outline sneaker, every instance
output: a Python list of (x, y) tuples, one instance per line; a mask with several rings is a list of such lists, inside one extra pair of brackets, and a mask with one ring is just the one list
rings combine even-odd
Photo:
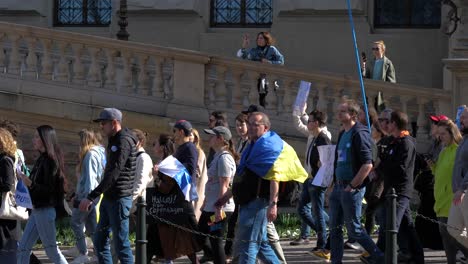
[(359, 243), (356, 242), (352, 243), (348, 241), (347, 240), (344, 244), (344, 249), (349, 249), (357, 251), (362, 251), (360, 252), (364, 251), (362, 247)]
[(310, 242), (309, 238), (300, 238), (296, 239), (290, 242), (290, 245), (294, 246), (301, 245), (306, 245), (310, 243)]
[(78, 251), (77, 247), (72, 247), (74, 248), (71, 248), (67, 250), (62, 251), (62, 253), (64, 256), (71, 257), (75, 257), (73, 258), (80, 256), (80, 252)]
[(308, 252), (310, 255), (327, 263), (329, 263), (331, 258), (331, 256), (330, 251), (323, 249), (318, 249), (320, 250), (312, 251)]
[(314, 252), (316, 252), (322, 250), (321, 248), (315, 247), (311, 250), (309, 251), (313, 253)]
[(361, 255), (360, 258), (361, 262), (367, 264), (380, 264), (385, 263), (385, 259), (384, 255), (382, 255), (376, 258), (371, 258), (371, 256), (370, 255), (366, 257)]
[(86, 255), (82, 254), (80, 255), (73, 260), (73, 261), (69, 263), (72, 264), (80, 264), (87, 263), (89, 262), (91, 258)]
[(366, 251), (365, 251), (359, 256), (362, 257), (368, 257), (371, 255)]

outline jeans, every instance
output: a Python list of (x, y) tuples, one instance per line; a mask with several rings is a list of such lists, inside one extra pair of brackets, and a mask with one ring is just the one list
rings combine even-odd
[(8, 239), (5, 245), (0, 251), (0, 255), (1, 263), (16, 263), (17, 261), (17, 254), (18, 242), (14, 239)]
[[(266, 264), (278, 264), (279, 260), (278, 259), (268, 242), (267, 237), (266, 224), (267, 226), (267, 217), (268, 200), (261, 198), (257, 198), (244, 205), (240, 205), (238, 223), (236, 242), (239, 255), (239, 264), (255, 264), (257, 255), (258, 253), (260, 259)], [(262, 241), (260, 242), (255, 242), (253, 241)]]
[[(224, 250), (223, 245), (223, 239), (220, 237), (224, 237), (224, 232), (227, 220), (227, 218), (211, 226), (209, 226), (210, 221), (211, 223), (210, 217), (215, 215), (214, 212), (210, 212), (202, 211), (199, 222), (198, 227), (199, 227), (199, 231), (203, 233), (212, 235), (218, 238), (209, 238), (210, 243), (210, 247), (203, 246), (206, 253), (208, 251), (212, 253), (213, 259), (214, 264), (222, 264), (226, 263), (226, 259)], [(206, 237), (202, 236), (201, 235), (200, 240), (201, 244), (205, 244), (204, 241)]]
[(44, 248), (47, 255), (52, 262), (58, 264), (64, 264), (68, 263), (57, 246), (56, 239), (56, 228), (55, 224), (56, 214), (55, 208), (51, 207), (41, 208), (33, 209), (30, 216), (23, 233), (23, 235), (19, 243), (17, 257), (17, 264), (28, 264), (30, 260), (31, 250), (40, 237)]
[[(409, 206), (410, 204), (410, 199), (405, 196), (398, 195), (396, 202), (396, 227), (398, 231), (397, 238), (399, 245), (404, 243), (407, 248), (409, 254), (411, 254), (412, 258), (415, 263), (424, 263), (424, 254), (423, 249), (418, 237), (413, 220)], [(386, 210), (385, 207), (382, 211), (383, 216), (381, 220), (381, 225), (379, 231), (378, 245), (380, 249), (384, 249), (385, 247), (386, 214)]]
[(342, 263), (343, 253), (343, 232), (342, 225), (346, 226), (349, 238), (355, 240), (370, 254), (372, 259), (382, 258), (383, 254), (377, 247), (373, 241), (361, 226), (361, 220), (362, 201), (365, 190), (365, 188), (358, 190), (354, 190), (350, 192), (344, 191), (347, 184), (336, 184), (330, 196), (330, 220), (331, 254), (332, 263)]
[(93, 237), (97, 225), (96, 210), (94, 206), (92, 206), (88, 212), (82, 212), (77, 208), (73, 208), (72, 212), (71, 223), (71, 227), (75, 235), (76, 241), (76, 246), (80, 254), (87, 254), (87, 248), (86, 244), (85, 235), (83, 231), (83, 227), (86, 227), (86, 235)]
[(101, 202), (100, 207), (100, 219), (93, 240), (99, 263), (104, 264), (109, 264), (113, 263), (110, 248), (110, 232), (112, 230), (115, 249), (119, 259), (122, 264), (133, 264), (134, 261), (129, 239), (128, 237), (129, 233), (129, 221), (130, 209), (132, 205), (132, 196), (127, 196), (114, 200), (104, 197)]
[[(323, 249), (325, 247), (326, 239), (326, 224), (329, 220), (329, 217), (324, 208), (325, 193), (327, 188), (316, 186), (310, 184), (312, 179), (308, 179), (303, 185), (303, 189), (301, 194), (301, 198), (298, 205), (298, 213), (301, 218), (303, 224), (305, 224), (316, 231), (317, 235), (317, 248)], [(309, 236), (303, 236), (307, 234), (307, 229), (304, 230), (303, 226), (301, 226), (301, 237), (304, 238)], [(316, 219), (312, 216), (312, 212), (315, 217)]]
[[(454, 264), (456, 263), (456, 259), (457, 251), (459, 250), (463, 253), (465, 257), (468, 257), (468, 249), (464, 247), (448, 233), (447, 227), (445, 225), (439, 224), (439, 232), (440, 232), (447, 260), (447, 264)], [(438, 221), (447, 224), (448, 218), (446, 217), (438, 217)]]

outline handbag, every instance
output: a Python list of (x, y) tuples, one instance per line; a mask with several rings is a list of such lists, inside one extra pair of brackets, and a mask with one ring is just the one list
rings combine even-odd
[[(2, 195), (2, 200), (0, 206), (0, 219), (15, 220), (27, 220), (29, 216), (27, 209), (23, 207), (17, 205), (16, 202), (14, 195), (14, 191), (7, 191), (9, 192), (4, 192)], [(14, 163), (12, 159), (6, 156), (3, 157), (6, 159), (13, 164), (15, 164)], [(17, 181), (16, 174), (16, 170), (15, 173), (15, 183), (13, 186), (17, 187), (16, 186)]]
[(29, 216), (27, 209), (23, 207), (18, 206), (15, 201), (13, 193), (10, 191), (2, 194), (2, 200), (0, 210), (0, 219), (15, 220), (27, 220)]

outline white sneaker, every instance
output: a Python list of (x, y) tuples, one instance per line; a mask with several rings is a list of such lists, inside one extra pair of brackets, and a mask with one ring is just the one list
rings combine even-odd
[(86, 241), (87, 248), (89, 249), (93, 249), (94, 246), (93, 243), (92, 239), (90, 237), (86, 237), (85, 241)]
[(71, 248), (67, 250), (62, 251), (62, 253), (64, 256), (73, 257), (77, 257), (81, 254), (80, 253), (77, 248), (78, 247), (75, 247)]
[(86, 255), (79, 255), (79, 256), (75, 258), (72, 262), (69, 263), (72, 264), (81, 264), (88, 263), (90, 261), (90, 257), (89, 257)]
[(98, 263), (98, 259), (97, 256), (93, 255), (95, 256), (90, 257), (89, 261), (86, 263), (94, 263), (92, 264), (97, 263)]

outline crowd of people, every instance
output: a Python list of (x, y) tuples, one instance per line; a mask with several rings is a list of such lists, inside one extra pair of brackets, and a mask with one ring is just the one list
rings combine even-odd
[[(40, 153), (30, 172), (16, 140), (19, 134), (19, 126), (8, 119), (0, 122), (0, 190), (3, 200), (14, 194), (20, 181), (29, 191), (32, 207), (22, 234), (20, 221), (0, 210), (0, 258), (11, 263), (38, 263), (32, 251), (39, 238), (49, 258), (55, 263), (68, 263), (64, 255), (75, 254), (72, 263), (86, 263), (94, 261), (101, 263), (134, 263), (129, 235), (135, 224), (136, 199), (150, 190), (173, 201), (183, 213), (176, 223), (156, 217), (147, 227), (147, 258), (149, 264), (154, 257), (165, 264), (186, 255), (192, 263), (213, 262), (217, 264), (231, 263), (254, 264), (258, 259), (263, 263), (287, 263), (274, 223), (278, 214), (279, 182), (300, 181), (302, 188), (296, 211), (302, 222), (300, 237), (290, 245), (311, 244), (311, 229), (317, 235), (316, 245), (309, 252), (310, 256), (327, 262), (342, 263), (344, 248), (361, 248), (360, 260), (365, 263), (384, 263), (387, 219), (384, 198), (393, 189), (396, 193), (396, 218), (399, 262), (424, 263), (424, 246), (437, 244), (418, 231), (418, 218), (414, 221), (411, 201), (419, 191), (421, 198), (419, 214), (437, 221), (439, 233), (435, 235), (445, 251), (448, 264), (458, 262), (457, 254), (468, 256), (468, 239), (466, 234), (468, 221), (468, 199), (465, 195), (468, 185), (468, 108), (464, 106), (456, 122), (444, 115), (430, 115), (432, 143), (429, 153), (417, 153), (415, 137), (409, 132), (409, 120), (406, 113), (390, 109), (366, 109), (350, 99), (343, 98), (335, 111), (341, 128), (334, 144), (329, 130), (327, 113), (316, 108), (307, 114), (307, 105), (293, 111), (290, 123), (305, 137), (305, 159), (301, 164), (295, 151), (275, 132), (265, 109), (268, 83), (264, 74), (259, 79), (260, 105), (252, 105), (235, 117), (235, 136), (231, 131), (226, 111), (214, 111), (209, 114), (207, 126), (203, 131), (209, 139), (203, 149), (199, 131), (187, 120), (177, 120), (166, 134), (157, 135), (153, 142), (153, 153), (147, 153), (148, 134), (143, 131), (124, 127), (122, 112), (115, 108), (105, 108), (94, 121), (99, 124), (100, 131), (85, 128), (79, 132), (79, 144), (75, 180), (66, 175), (64, 159), (55, 129), (48, 124), (37, 127), (32, 140), (34, 150)], [(284, 64), (284, 58), (274, 46), (270, 33), (262, 32), (257, 35), (257, 47), (247, 51), (248, 38), (244, 37), (240, 57), (265, 63)], [(56, 240), (56, 220), (64, 216), (65, 196), (72, 193), (70, 223), (76, 239), (76, 248), (61, 253)], [(392, 82), (396, 80), (393, 65), (385, 56), (385, 44), (378, 40), (373, 47), (376, 63), (371, 71), (363, 65), (363, 76)], [(379, 235), (376, 243), (371, 237), (374, 232)], [(344, 227), (349, 240), (344, 241)], [(92, 247), (85, 237), (92, 237)], [(94, 248), (94, 258), (87, 250)], [(197, 253), (203, 251), (203, 257), (199, 259)], [(108, 138), (105, 145), (102, 136)], [(74, 188), (69, 182), (77, 182)]]

